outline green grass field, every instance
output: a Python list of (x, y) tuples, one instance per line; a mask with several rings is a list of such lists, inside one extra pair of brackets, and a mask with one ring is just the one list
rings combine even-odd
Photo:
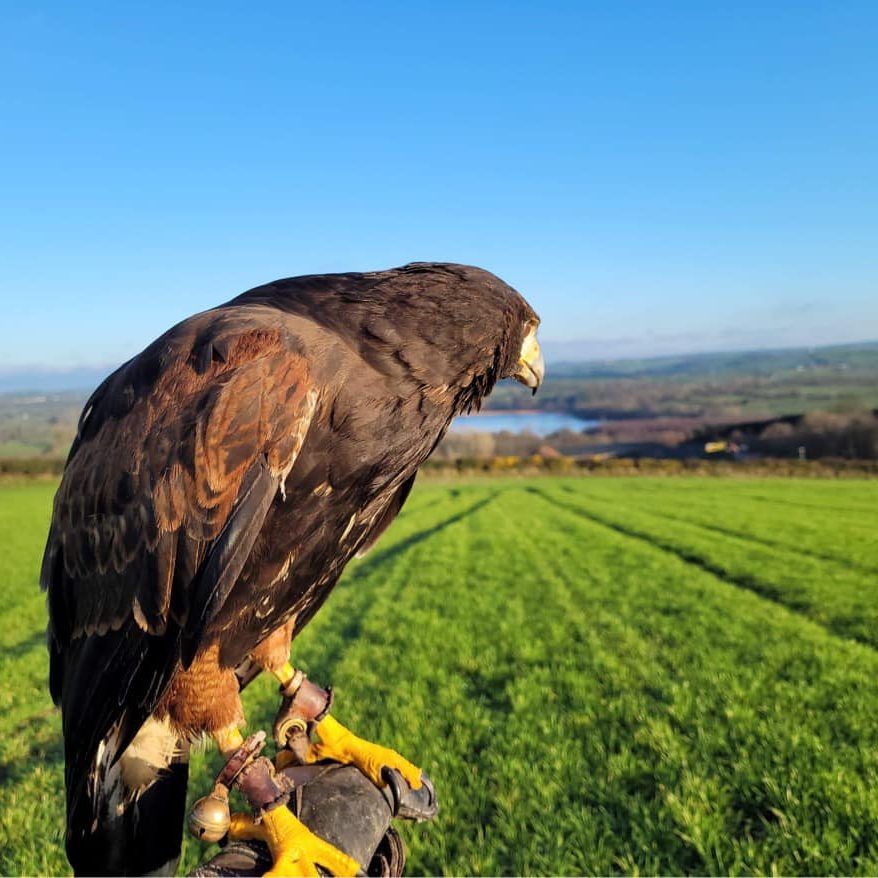
[[(336, 687), (336, 715), (361, 734), (397, 748), (432, 772), (444, 808), (435, 824), (406, 828), (411, 873), (701, 873), (876, 874), (878, 862), (878, 482), (684, 479), (544, 479), (421, 484), (398, 521), (367, 558), (351, 566), (325, 609), (297, 642), (294, 658), (316, 680)], [(0, 485), (0, 643), (0, 874), (66, 873), (62, 846), (63, 800), (59, 719), (47, 699), (43, 599), (35, 584), (54, 485)], [(275, 684), (261, 679), (244, 695), (252, 728), (269, 728), (276, 706)], [(203, 795), (220, 760), (209, 752), (196, 757), (190, 792)], [(182, 868), (192, 867), (202, 852), (187, 841)]]

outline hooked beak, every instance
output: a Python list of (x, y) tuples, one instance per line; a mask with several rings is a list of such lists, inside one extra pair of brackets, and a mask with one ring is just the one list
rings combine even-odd
[(545, 371), (545, 364), (536, 335), (535, 328), (525, 339), (518, 362), (518, 368), (514, 375), (515, 379), (531, 389), (534, 395), (543, 382)]

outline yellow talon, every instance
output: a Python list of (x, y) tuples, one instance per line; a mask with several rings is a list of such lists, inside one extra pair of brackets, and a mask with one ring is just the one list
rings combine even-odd
[(282, 687), (287, 686), (291, 681), (295, 675), (295, 670), (288, 660), (279, 670), (274, 671), (274, 675)]
[(244, 743), (244, 738), (239, 730), (235, 725), (224, 729), (221, 729), (214, 733), (214, 738), (221, 753), (227, 758), (231, 757)]
[(320, 742), (312, 746), (310, 756), (311, 762), (323, 759), (330, 759), (347, 764), (353, 764), (377, 786), (382, 787), (386, 785), (381, 774), (383, 767), (389, 767), (400, 772), (412, 789), (419, 789), (422, 785), (421, 770), (394, 750), (360, 739), (329, 715), (316, 725), (315, 730), (320, 738)]
[(313, 833), (285, 807), (278, 807), (266, 813), (258, 824), (249, 815), (238, 813), (232, 815), (229, 831), (229, 838), (243, 840), (260, 840), (267, 844), (273, 859), (273, 866), (264, 876), (319, 876), (318, 864), (328, 870), (335, 876), (355, 876), (362, 870), (356, 861)]

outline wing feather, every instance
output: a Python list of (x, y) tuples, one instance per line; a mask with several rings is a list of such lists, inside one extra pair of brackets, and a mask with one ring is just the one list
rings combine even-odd
[(42, 586), (49, 591), (50, 632), (59, 653), (73, 639), (120, 629), (129, 618), (150, 635), (163, 636), (172, 617), (185, 630), (191, 618), (190, 642), (195, 644), (207, 618), (215, 612), (245, 562), (264, 514), (297, 456), (314, 413), (317, 397), (305, 359), (287, 345), (276, 327), (267, 329), (253, 317), (210, 311), (181, 324), (111, 376), (89, 401), (57, 495), (41, 576)]
[(200, 644), (205, 629), (222, 607), (229, 593), (239, 577), (261, 528), (278, 486), (278, 477), (272, 474), (265, 461), (251, 467), (239, 496), (234, 515), (230, 516), (223, 529), (213, 544), (198, 576), (191, 602), (192, 611), (183, 642), (182, 660), (185, 667), (190, 664)]

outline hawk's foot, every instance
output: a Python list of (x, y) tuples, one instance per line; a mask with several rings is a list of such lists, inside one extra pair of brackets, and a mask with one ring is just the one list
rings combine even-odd
[(355, 735), (337, 721), (331, 715), (327, 715), (315, 725), (315, 731), (321, 741), (311, 746), (310, 761), (329, 759), (346, 764), (353, 764), (378, 787), (383, 787), (387, 784), (382, 772), (385, 768), (397, 770), (414, 790), (420, 789), (422, 783), (421, 770), (394, 750), (367, 741)]
[(279, 806), (265, 813), (259, 823), (248, 815), (241, 813), (232, 814), (229, 832), (230, 839), (263, 841), (268, 847), (275, 865), (264, 876), (316, 876), (320, 874), (317, 867), (321, 866), (335, 876), (355, 876), (362, 873), (359, 863), (313, 833), (284, 806)]
[[(422, 787), (421, 770), (394, 750), (367, 741), (355, 735), (328, 714), (333, 700), (331, 690), (325, 690), (308, 680), (303, 672), (296, 670), (288, 663), (274, 673), (281, 684), (282, 703), (275, 720), (274, 731), (276, 742), (282, 750), (276, 765), (280, 769), (290, 764), (299, 764), (327, 759), (355, 766), (379, 788), (387, 786), (384, 770), (395, 770), (414, 791)], [(312, 743), (309, 736), (312, 729), (319, 738), (319, 743)]]

